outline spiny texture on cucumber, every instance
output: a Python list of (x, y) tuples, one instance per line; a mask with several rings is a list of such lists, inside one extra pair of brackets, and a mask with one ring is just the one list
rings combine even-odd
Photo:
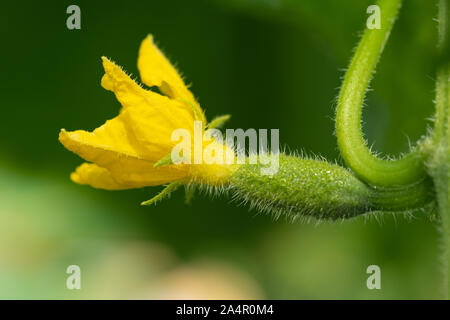
[(331, 164), (324, 161), (312, 159), (305, 159), (279, 154), (279, 170), (271, 176), (261, 174), (261, 164), (243, 164), (232, 177), (230, 183), (235, 199), (245, 202), (261, 210), (272, 213), (277, 217), (284, 214), (293, 219), (300, 217), (313, 217), (319, 219), (328, 219), (332, 220), (350, 218), (367, 212), (372, 209), (370, 201), (372, 191), (369, 187), (359, 180), (349, 171), (337, 165)]

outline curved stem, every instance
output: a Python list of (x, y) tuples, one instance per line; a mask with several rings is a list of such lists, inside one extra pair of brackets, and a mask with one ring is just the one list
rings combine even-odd
[(411, 184), (423, 179), (425, 173), (422, 160), (416, 148), (407, 155), (397, 160), (388, 160), (380, 159), (371, 152), (367, 145), (362, 133), (361, 123), (362, 107), (366, 92), (378, 61), (396, 18), (402, 2), (401, 0), (380, 0), (378, 3), (381, 15), (381, 29), (366, 29), (348, 68), (339, 96), (336, 117), (336, 130), (338, 145), (342, 156), (347, 164), (360, 179), (371, 185), (387, 187)]

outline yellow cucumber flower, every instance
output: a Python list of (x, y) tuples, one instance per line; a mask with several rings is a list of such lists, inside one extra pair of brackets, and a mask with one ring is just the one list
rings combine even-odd
[[(122, 69), (107, 58), (102, 58), (105, 74), (100, 82), (104, 89), (114, 92), (122, 107), (118, 115), (91, 132), (80, 130), (68, 132), (62, 128), (58, 139), (65, 147), (85, 160), (71, 175), (72, 182), (109, 190), (119, 190), (167, 184), (166, 188), (153, 198), (142, 203), (146, 205), (155, 202), (182, 185), (196, 184), (223, 188), (233, 193), (233, 199), (278, 216), (285, 214), (294, 220), (299, 217), (336, 220), (354, 217), (372, 210), (384, 210), (395, 211), (419, 208), (430, 201), (430, 189), (426, 184), (412, 185), (395, 193), (372, 189), (344, 168), (321, 160), (279, 154), (277, 148), (266, 154), (245, 156), (245, 161), (241, 161), (243, 153), (239, 145), (236, 155), (227, 133), (225, 142), (221, 133), (210, 129), (219, 127), (228, 119), (227, 115), (219, 117), (207, 124), (204, 112), (175, 69), (154, 44), (152, 37), (148, 36), (142, 43), (139, 52), (138, 67), (142, 82), (151, 89), (144, 88), (131, 79)], [(271, 146), (278, 145), (278, 138)], [(187, 199), (193, 194), (188, 191)], [(152, 91), (155, 86), (159, 92)]]
[[(135, 82), (117, 65), (107, 58), (102, 57), (105, 74), (101, 81), (102, 87), (113, 92), (122, 106), (119, 115), (91, 132), (79, 130), (69, 132), (62, 128), (58, 140), (68, 149), (87, 161), (79, 166), (71, 175), (71, 180), (77, 183), (108, 190), (117, 190), (153, 186), (170, 183), (167, 192), (182, 184), (197, 182), (215, 186), (219, 186), (225, 183), (236, 169), (235, 165), (222, 162), (207, 164), (203, 162), (195, 164), (189, 159), (183, 163), (175, 164), (171, 162), (171, 152), (178, 142), (172, 140), (172, 133), (177, 129), (185, 129), (194, 137), (194, 121), (201, 121), (200, 137), (203, 141), (203, 134), (206, 128), (206, 118), (200, 106), (175, 69), (163, 54), (155, 45), (150, 35), (143, 40), (139, 50), (138, 65), (141, 81), (149, 87), (157, 87), (162, 94), (145, 89)], [(202, 153), (208, 145), (218, 143), (213, 138), (200, 144)], [(220, 124), (229, 117), (219, 117), (213, 124)], [(221, 144), (220, 147), (227, 152), (229, 148)], [(192, 149), (196, 152), (191, 139)]]

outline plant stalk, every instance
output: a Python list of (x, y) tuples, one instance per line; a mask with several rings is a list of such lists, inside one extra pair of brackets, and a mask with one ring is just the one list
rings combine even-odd
[(443, 239), (443, 274), (444, 278), (443, 285), (443, 295), (447, 300), (450, 296), (450, 200), (450, 187), (448, 180), (450, 173), (450, 84), (450, 28), (449, 24), (450, 20), (450, 4), (449, 0), (438, 0), (438, 21), (439, 39), (438, 43), (439, 63), (436, 82), (436, 112), (434, 122), (434, 126), (430, 141), (425, 143), (425, 152), (429, 154), (427, 161), (428, 172), (433, 179), (436, 191), (440, 221)]
[(359, 178), (370, 185), (380, 187), (396, 187), (410, 184), (414, 184), (423, 179), (425, 172), (423, 161), (416, 147), (408, 155), (396, 160), (388, 160), (382, 159), (373, 154), (367, 145), (362, 132), (361, 123), (362, 108), (366, 92), (381, 54), (388, 39), (403, 0), (379, 0), (380, 16), (381, 25), (380, 29), (366, 29), (347, 70), (339, 96), (336, 114), (336, 132), (339, 149), (342, 156), (346, 163)]

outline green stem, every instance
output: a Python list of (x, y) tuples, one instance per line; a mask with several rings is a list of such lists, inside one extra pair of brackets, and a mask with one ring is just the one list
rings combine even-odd
[(427, 176), (427, 178), (415, 184), (411, 184), (406, 186), (402, 186), (397, 188), (382, 188), (378, 187), (374, 189), (370, 199), (374, 207), (373, 210), (379, 210), (387, 212), (397, 212), (413, 210), (425, 207), (428, 204), (432, 202), (435, 197), (432, 181)]
[(369, 149), (363, 136), (361, 125), (362, 108), (366, 92), (378, 61), (394, 23), (401, 5), (402, 0), (380, 0), (378, 4), (381, 15), (381, 29), (366, 29), (348, 68), (339, 96), (336, 117), (336, 130), (338, 145), (342, 156), (346, 163), (360, 179), (374, 186), (391, 187), (412, 184), (423, 179), (424, 175), (423, 161), (419, 155), (419, 152), (415, 149), (405, 156), (397, 160), (386, 160), (376, 157)]
[(449, 45), (450, 29), (449, 23), (450, 19), (450, 5), (448, 0), (439, 0), (438, 5), (439, 10), (438, 17), (439, 43), (438, 41), (439, 57), (439, 65), (437, 74), (436, 87), (436, 112), (434, 126), (432, 134), (428, 141), (424, 142), (424, 152), (428, 154), (427, 165), (430, 175), (433, 179), (437, 195), (438, 208), (441, 220), (441, 226), (443, 237), (444, 249), (442, 262), (444, 262), (443, 270), (444, 276), (443, 287), (447, 300), (450, 296), (450, 209), (449, 205), (450, 201), (450, 187), (448, 183), (450, 156), (450, 69), (450, 49)]
[(437, 140), (436, 149), (434, 156), (435, 166), (433, 174), (436, 189), (437, 193), (437, 197), (443, 232), (445, 245), (445, 264), (444, 268), (445, 276), (445, 281), (444, 286), (447, 293), (447, 298), (450, 297), (450, 236), (450, 212), (449, 203), (450, 191), (448, 181), (449, 173), (450, 152), (449, 148), (450, 142), (450, 116), (449, 112), (450, 104), (450, 67), (446, 66), (440, 70), (437, 82), (438, 97), (437, 104), (437, 112), (436, 123), (439, 123), (438, 119), (442, 119), (445, 125), (444, 130), (444, 136), (437, 132), (436, 137), (440, 137), (440, 140)]
[[(442, 79), (446, 82), (446, 96), (445, 100), (447, 117), (447, 124), (445, 143), (445, 150), (446, 154), (444, 158), (445, 162), (443, 166), (445, 171), (442, 175), (443, 182), (442, 189), (439, 193), (438, 197), (439, 197), (438, 201), (442, 203), (440, 212), (445, 230), (446, 242), (446, 251), (447, 263), (446, 267), (447, 274), (446, 278), (447, 298), (450, 298), (450, 283), (449, 285), (450, 277), (450, 217), (449, 203), (450, 197), (450, 190), (448, 182), (449, 173), (450, 153), (449, 147), (450, 143), (450, 115), (449, 111), (450, 107), (450, 65), (447, 65), (447, 71), (446, 78)], [(447, 5), (447, 17), (450, 10)]]
[(450, 116), (449, 112), (450, 104), (450, 86), (449, 82), (450, 76), (450, 67), (448, 66), (439, 68), (437, 79), (436, 98), (436, 112), (434, 129), (428, 151), (430, 155), (428, 162), (429, 173), (433, 178), (437, 195), (438, 206), (441, 219), (441, 223), (445, 246), (443, 262), (445, 263), (444, 268), (444, 290), (449, 298), (450, 294), (449, 276), (450, 272), (450, 216), (449, 200), (450, 192), (448, 182), (450, 155), (449, 145), (450, 133)]

